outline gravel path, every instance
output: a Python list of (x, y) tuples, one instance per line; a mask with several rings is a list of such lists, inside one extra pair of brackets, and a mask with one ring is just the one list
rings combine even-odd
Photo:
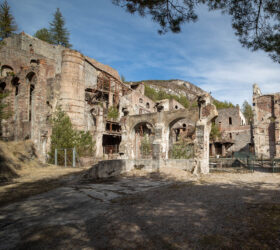
[(167, 169), (159, 174), (149, 174), (137, 171), (119, 179), (102, 183), (81, 182), (53, 190), (49, 192), (33, 196), (23, 201), (0, 208), (0, 249), (280, 249), (280, 174), (255, 173), (237, 174), (212, 174), (200, 177), (194, 177), (182, 171)]

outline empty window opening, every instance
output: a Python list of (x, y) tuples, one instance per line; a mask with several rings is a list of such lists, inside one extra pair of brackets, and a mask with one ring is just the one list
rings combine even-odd
[(232, 133), (229, 133), (229, 136), (231, 140), (232, 138)]
[(147, 101), (146, 105), (146, 109), (147, 107), (149, 110), (150, 106), (150, 105)]
[(147, 134), (150, 135), (152, 134), (152, 126), (148, 123), (139, 123), (139, 124), (135, 126), (135, 133), (141, 135), (139, 136), (143, 136)]
[(106, 122), (106, 131), (113, 133), (117, 133), (121, 132), (121, 127), (118, 123), (110, 122)]
[(32, 108), (33, 98), (33, 94), (35, 87), (32, 83), (30, 86), (29, 104), (29, 121), (33, 120), (32, 119)]
[(3, 93), (6, 87), (6, 83), (5, 82), (1, 82), (0, 85), (0, 93)]
[(103, 151), (104, 154), (114, 154), (119, 152), (119, 146), (121, 142), (121, 136), (117, 135), (110, 135), (104, 134), (103, 137), (102, 141)]
[(229, 117), (229, 125), (232, 125), (232, 119), (233, 118)]
[(178, 109), (178, 107), (179, 106), (175, 105), (175, 109)]
[(12, 80), (12, 84), (15, 88), (15, 96), (17, 96), (19, 92), (19, 86), (20, 82), (19, 84), (19, 78), (18, 77), (14, 77)]
[(139, 100), (139, 103), (143, 103), (143, 99), (141, 97)]
[(37, 66), (39, 64), (39, 60), (32, 59), (30, 62), (31, 66)]
[(6, 77), (13, 74), (13, 68), (7, 65), (3, 65), (1, 68), (1, 75), (2, 77)]

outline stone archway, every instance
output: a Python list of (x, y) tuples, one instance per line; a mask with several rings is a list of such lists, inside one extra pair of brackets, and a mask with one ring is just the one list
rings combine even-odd
[(133, 154), (136, 159), (141, 158), (151, 158), (152, 154), (152, 147), (154, 131), (154, 128), (152, 124), (148, 122), (143, 121), (136, 124), (131, 132), (131, 135), (133, 139)]

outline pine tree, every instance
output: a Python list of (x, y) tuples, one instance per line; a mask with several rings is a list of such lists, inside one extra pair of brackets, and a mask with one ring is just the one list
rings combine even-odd
[(70, 48), (71, 46), (71, 44), (69, 42), (69, 33), (67, 29), (65, 27), (65, 22), (64, 18), (61, 13), (59, 8), (58, 7), (55, 13), (54, 12), (54, 17), (53, 22), (50, 23), (50, 31), (52, 38), (53, 43), (59, 45), (66, 46), (64, 47)]
[(15, 20), (10, 11), (10, 7), (7, 2), (6, 0), (1, 4), (0, 5), (0, 39), (3, 39), (8, 37), (17, 30), (17, 26), (15, 22)]
[(41, 29), (40, 29), (34, 34), (34, 38), (35, 37), (39, 39), (47, 42), (51, 44), (53, 43), (51, 33), (47, 30), (49, 29), (43, 28)]

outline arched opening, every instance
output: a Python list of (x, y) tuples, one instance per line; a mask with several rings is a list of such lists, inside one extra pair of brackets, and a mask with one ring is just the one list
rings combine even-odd
[(192, 122), (183, 117), (179, 117), (171, 122), (169, 125), (169, 141), (168, 154), (168, 158), (179, 159), (184, 159), (193, 158), (194, 156), (194, 142), (195, 128), (195, 124)]
[(146, 106), (146, 108), (149, 109), (150, 107), (150, 105), (147, 101)]
[(141, 98), (139, 98), (139, 103), (143, 103), (143, 99)]
[(15, 90), (15, 95), (16, 97), (19, 93), (19, 84), (20, 86), (19, 78), (18, 77), (14, 77), (12, 80), (12, 85), (14, 86)]
[(29, 120), (31, 123), (33, 116), (34, 103), (34, 99), (35, 85), (37, 80), (36, 78), (36, 74), (33, 72), (29, 72), (26, 77), (28, 85), (29, 85), (29, 101), (28, 112)]
[(179, 106), (175, 105), (175, 109), (178, 109), (178, 107)]
[(1, 68), (1, 76), (4, 77), (8, 76), (13, 74), (13, 68), (7, 65), (3, 65)]
[(135, 155), (135, 158), (143, 158), (147, 159), (152, 157), (152, 145), (154, 138), (153, 127), (150, 123), (146, 122), (141, 122), (134, 126), (134, 127), (133, 131), (135, 136), (134, 137), (134, 147), (133, 147)]
[(229, 125), (232, 125), (232, 119), (233, 118), (229, 117)]

